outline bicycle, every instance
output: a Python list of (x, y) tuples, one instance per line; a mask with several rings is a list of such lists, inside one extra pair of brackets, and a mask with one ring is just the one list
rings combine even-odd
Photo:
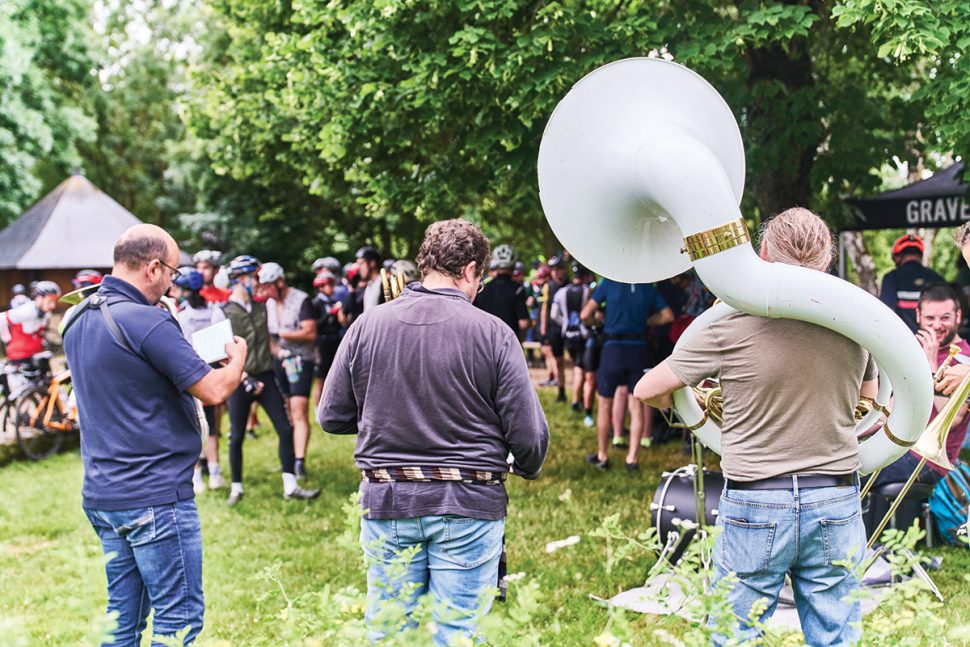
[(51, 377), (49, 385), (33, 385), (24, 390), (16, 400), (16, 432), (18, 444), (26, 455), (33, 460), (42, 460), (58, 451), (63, 441), (64, 435), (78, 430), (77, 408), (73, 401), (73, 393), (67, 389), (72, 376), (69, 369)]

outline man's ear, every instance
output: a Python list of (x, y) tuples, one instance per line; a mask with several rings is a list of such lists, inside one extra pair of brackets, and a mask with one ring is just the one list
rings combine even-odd
[(766, 241), (762, 240), (761, 242), (759, 255), (762, 260), (769, 261), (767, 253), (767, 246)]

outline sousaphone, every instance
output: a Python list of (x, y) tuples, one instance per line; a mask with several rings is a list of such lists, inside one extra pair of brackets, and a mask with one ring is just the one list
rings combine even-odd
[[(744, 187), (745, 159), (739, 128), (732, 112), (717, 91), (701, 77), (685, 67), (660, 59), (634, 58), (608, 64), (583, 77), (560, 102), (546, 126), (539, 152), (538, 177), (542, 207), (554, 233), (576, 259), (603, 276), (623, 282), (650, 282), (670, 277), (693, 267), (703, 283), (727, 305), (700, 321), (703, 326), (728, 307), (754, 315), (796, 319), (835, 330), (869, 350), (894, 388), (895, 405), (886, 425), (860, 447), (861, 470), (866, 474), (899, 458), (919, 437), (931, 412), (933, 389), (923, 352), (908, 328), (888, 307), (860, 288), (825, 273), (786, 264), (765, 262), (754, 252), (739, 206)], [(699, 408), (688, 388), (674, 394), (678, 413), (707, 447), (720, 450), (720, 428)]]

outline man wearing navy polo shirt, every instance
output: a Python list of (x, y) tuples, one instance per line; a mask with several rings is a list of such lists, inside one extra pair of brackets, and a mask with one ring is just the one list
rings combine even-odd
[(587, 462), (600, 469), (608, 468), (608, 452), (614, 394), (619, 386), (627, 386), (630, 394), (629, 405), (631, 419), (629, 448), (625, 462), (626, 470), (637, 470), (637, 453), (644, 430), (649, 424), (648, 416), (652, 414), (651, 409), (632, 397), (633, 389), (646, 370), (654, 365), (647, 343), (647, 330), (649, 325), (663, 325), (674, 321), (673, 313), (655, 287), (650, 284), (627, 284), (604, 278), (596, 287), (581, 313), (581, 319), (590, 322), (599, 307), (605, 309), (603, 332), (605, 339), (596, 376), (597, 384), (597, 452), (587, 455)]
[[(225, 346), (229, 364), (213, 371), (196, 353), (183, 336), (175, 319), (157, 304), (176, 278), (179, 253), (175, 240), (159, 227), (141, 224), (128, 229), (115, 244), (113, 274), (105, 277), (94, 302), (77, 310), (67, 323), (63, 339), (78, 402), (83, 468), (82, 505), (107, 554), (114, 554), (106, 565), (109, 611), (118, 613), (113, 645), (140, 645), (150, 609), (154, 609), (153, 635), (170, 638), (188, 627), (185, 644), (193, 642), (203, 625), (202, 556), (201, 530), (192, 487), (192, 469), (201, 449), (201, 432), (193, 396), (209, 406), (223, 402), (241, 381), (247, 348), (239, 337)], [(108, 315), (96, 303), (105, 301)]]

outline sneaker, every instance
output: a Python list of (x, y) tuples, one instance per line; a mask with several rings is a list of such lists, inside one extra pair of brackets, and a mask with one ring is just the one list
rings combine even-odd
[(247, 432), (248, 437), (251, 439), (256, 439), (257, 437), (257, 433), (256, 435), (255, 429), (249, 429)]
[(284, 500), (301, 499), (313, 499), (319, 496), (321, 490), (317, 489), (305, 489), (298, 486), (294, 491), (288, 494), (284, 492)]
[(206, 487), (203, 479), (201, 473), (194, 473), (193, 476), (193, 490), (196, 495), (200, 495), (205, 492)]
[(583, 423), (585, 427), (589, 428), (594, 426), (595, 422), (592, 416), (590, 415), (586, 415), (583, 419)]
[(596, 468), (602, 470), (606, 470), (609, 466), (608, 459), (599, 460), (597, 452), (592, 452), (586, 456), (586, 462)]
[(229, 506), (234, 506), (240, 502), (244, 495), (244, 492), (231, 492), (228, 498), (227, 502)]
[(640, 447), (643, 448), (647, 448), (651, 447), (652, 443), (652, 438), (648, 437), (644, 437), (640, 439)]
[(558, 386), (557, 382), (553, 379), (549, 379), (539, 383), (540, 388), (541, 387), (554, 387)]
[(571, 405), (571, 410), (575, 413), (579, 414), (581, 410), (580, 403), (578, 402), (572, 402)]
[(640, 469), (638, 463), (634, 462), (633, 463), (625, 462), (625, 465), (626, 471), (631, 472), (637, 471)]
[(221, 489), (227, 487), (227, 483), (221, 473), (217, 473), (209, 475), (208, 489), (213, 490)]
[(612, 440), (612, 446), (619, 448), (624, 448), (628, 447), (628, 443), (626, 439), (622, 437), (618, 436), (614, 436)]
[(566, 401), (566, 396), (564, 392), (560, 391), (557, 396), (556, 401), (558, 403), (565, 403)]

